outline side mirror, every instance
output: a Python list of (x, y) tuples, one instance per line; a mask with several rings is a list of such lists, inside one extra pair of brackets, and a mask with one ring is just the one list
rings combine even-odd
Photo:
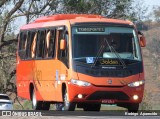
[(67, 43), (65, 39), (61, 39), (60, 42), (60, 50), (65, 50), (66, 49), (66, 45)]
[(145, 47), (146, 45), (146, 40), (142, 32), (138, 31), (139, 39), (140, 45), (141, 47)]
[(145, 47), (146, 45), (146, 40), (144, 36), (140, 36), (140, 45), (141, 47)]

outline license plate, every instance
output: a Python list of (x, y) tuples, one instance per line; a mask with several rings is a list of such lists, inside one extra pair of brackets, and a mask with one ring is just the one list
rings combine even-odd
[(115, 100), (109, 99), (104, 99), (103, 98), (102, 103), (113, 104), (115, 103)]

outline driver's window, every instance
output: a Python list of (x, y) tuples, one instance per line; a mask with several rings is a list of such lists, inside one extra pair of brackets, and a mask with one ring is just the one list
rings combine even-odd
[[(58, 48), (59, 46), (58, 51), (58, 59), (61, 60), (65, 65), (66, 63), (67, 68), (68, 66), (68, 61), (69, 57), (68, 46), (69, 42), (68, 44), (69, 37), (68, 32), (65, 28), (64, 30), (59, 30), (58, 33), (59, 31), (58, 40)], [(60, 50), (60, 41), (61, 39), (65, 39), (67, 43), (67, 45), (65, 46), (67, 46), (65, 50)]]

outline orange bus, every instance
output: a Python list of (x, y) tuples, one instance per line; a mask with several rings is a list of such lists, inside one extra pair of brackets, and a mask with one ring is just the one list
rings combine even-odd
[(145, 47), (145, 39), (142, 33), (137, 30), (132, 22), (125, 20), (109, 19), (99, 15), (75, 14), (60, 14), (56, 15), (41, 17), (30, 23), (21, 27), (18, 39), (17, 64), (16, 73), (16, 81), (18, 96), (32, 101), (33, 110), (49, 110), (51, 104), (55, 105), (56, 110), (65, 110), (74, 111), (76, 106), (78, 108), (83, 108), (84, 111), (100, 111), (101, 104), (114, 104), (125, 108), (129, 111), (138, 111), (139, 103), (141, 103), (143, 96), (145, 79), (144, 78), (144, 73), (142, 55), (140, 46)]

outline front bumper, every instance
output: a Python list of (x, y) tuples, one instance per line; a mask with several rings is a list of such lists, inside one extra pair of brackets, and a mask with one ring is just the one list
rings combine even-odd
[[(128, 87), (127, 85), (125, 86), (97, 86), (93, 85), (85, 87), (81, 86), (79, 86), (72, 84), (69, 81), (68, 83), (69, 97), (69, 101), (74, 102), (87, 102), (104, 103), (135, 103), (139, 103), (141, 102), (143, 97), (144, 85), (142, 85), (138, 87)], [(133, 99), (133, 96), (136, 95), (138, 96), (138, 99)], [(81, 95), (80, 97), (77, 95)]]

